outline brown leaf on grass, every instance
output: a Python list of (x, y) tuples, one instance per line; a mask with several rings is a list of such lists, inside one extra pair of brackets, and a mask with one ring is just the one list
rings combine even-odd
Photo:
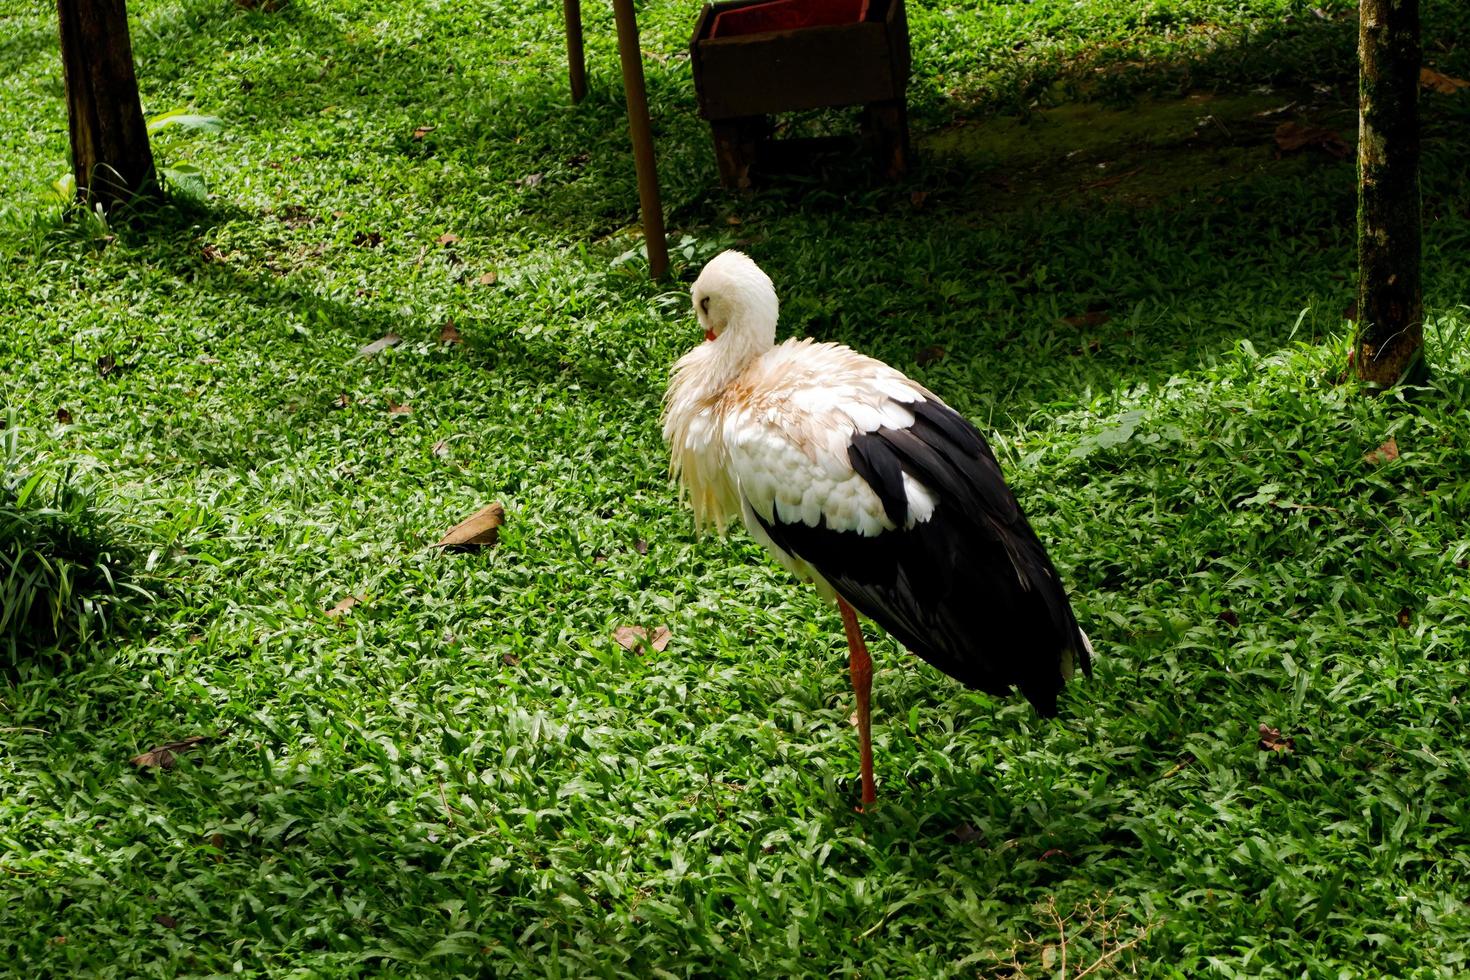
[(1257, 747), (1262, 751), (1268, 751), (1280, 753), (1288, 753), (1294, 751), (1294, 739), (1282, 735), (1279, 729), (1261, 723), (1258, 727), (1259, 742)]
[(1324, 127), (1305, 125), (1292, 121), (1279, 123), (1274, 132), (1274, 139), (1277, 146), (1282, 152), (1294, 152), (1310, 148), (1320, 149), (1335, 157), (1344, 158), (1350, 155), (1352, 148), (1336, 131)]
[(959, 825), (949, 832), (948, 836), (956, 843), (963, 844), (970, 844), (984, 841), (984, 834), (967, 822)]
[(495, 284), (498, 279), (498, 275), (496, 271), (492, 270), (482, 274), (478, 280), (479, 284), (487, 286)]
[(56, 411), (55, 416), (57, 421), (62, 424), (67, 425), (73, 423), (73, 415), (64, 407), (59, 407)]
[(305, 207), (297, 204), (291, 204), (285, 206), (277, 212), (278, 219), (289, 227), (295, 229), (313, 224), (319, 219)]
[(671, 631), (668, 626), (660, 625), (650, 631), (640, 626), (621, 626), (615, 629), (613, 636), (616, 642), (626, 650), (637, 652), (642, 645), (647, 645), (657, 652), (665, 650), (671, 639)]
[(392, 415), (405, 415), (412, 414), (413, 409), (410, 403), (399, 403), (390, 398), (388, 400), (388, 412)]
[(200, 735), (165, 744), (130, 758), (132, 764), (141, 768), (161, 768), (167, 770), (174, 768), (178, 755), (191, 750), (209, 741), (211, 737)]
[(422, 125), (415, 128), (411, 134), (411, 138), (416, 141), (422, 141), (430, 132), (434, 131), (436, 127), (432, 125)]
[(361, 602), (365, 601), (365, 597), (353, 595), (349, 595), (336, 603), (337, 604), (325, 611), (325, 615), (329, 618), (334, 619), (339, 619), (344, 616), (354, 607)]
[(915, 355), (914, 360), (916, 365), (922, 367), (941, 360), (947, 355), (945, 349), (939, 345), (928, 345), (918, 351)]
[(1142, 172), (1142, 166), (1102, 178), (1082, 185), (1084, 190), (1094, 190), (1103, 189), (1114, 186), (1129, 178)]
[(439, 341), (441, 344), (452, 345), (458, 345), (463, 343), (462, 337), (457, 328), (453, 320), (449, 319), (443, 325), (440, 330)]
[(165, 928), (172, 929), (176, 927), (177, 921), (174, 917), (165, 913), (160, 913), (154, 916), (154, 921)]
[(354, 236), (351, 244), (360, 247), (374, 248), (381, 244), (383, 237), (379, 232), (358, 232)]
[(456, 550), (465, 550), (496, 545), (498, 538), (498, 528), (503, 525), (505, 517), (504, 508), (498, 501), (480, 510), (470, 517), (451, 528), (434, 547)]
[(435, 240), (437, 244), (444, 245), (451, 245), (460, 241), (460, 236), (453, 233), (446, 232), (440, 236)]
[(335, 398), (330, 406), (334, 409), (345, 409), (353, 402), (349, 395), (344, 393)]
[(1437, 93), (1447, 95), (1454, 95), (1459, 89), (1470, 87), (1470, 81), (1465, 80), (1446, 75), (1428, 67), (1421, 67), (1419, 78), (1421, 86)]
[(1378, 465), (1399, 459), (1399, 451), (1395, 438), (1391, 437), (1379, 447), (1364, 454), (1364, 460), (1371, 465)]
[(1101, 310), (1090, 310), (1081, 314), (1063, 317), (1062, 322), (1073, 327), (1094, 327), (1102, 325), (1110, 320), (1111, 316), (1108, 312)]
[(396, 333), (389, 333), (359, 349), (357, 357), (361, 358), (375, 356), (389, 347), (396, 346), (403, 341)]

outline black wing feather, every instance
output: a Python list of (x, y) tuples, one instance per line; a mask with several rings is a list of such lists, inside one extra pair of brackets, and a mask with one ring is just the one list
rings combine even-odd
[[(812, 565), (850, 604), (887, 630), (920, 657), (969, 686), (1001, 695), (1017, 686), (1043, 715), (1055, 714), (1056, 697), (1076, 661), (1090, 674), (1089, 655), (1058, 574), (1007, 485), (983, 435), (959, 414), (936, 400), (906, 405), (916, 421), (908, 428), (883, 428), (854, 437), (848, 455), (856, 473), (874, 489), (896, 529), (873, 536), (755, 516), (776, 545)], [(905, 529), (909, 503), (903, 485), (904, 472), (925, 486), (938, 501), (930, 519)]]

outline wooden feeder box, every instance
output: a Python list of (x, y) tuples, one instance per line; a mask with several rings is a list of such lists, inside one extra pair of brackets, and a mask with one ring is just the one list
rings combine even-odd
[(710, 122), (722, 184), (727, 187), (749, 187), (751, 169), (770, 131), (767, 115), (823, 107), (864, 106), (863, 131), (881, 171), (894, 178), (907, 170), (909, 150), (905, 93), (910, 70), (909, 40), (903, 0), (728, 0), (703, 6), (691, 42), (691, 59), (700, 114)]

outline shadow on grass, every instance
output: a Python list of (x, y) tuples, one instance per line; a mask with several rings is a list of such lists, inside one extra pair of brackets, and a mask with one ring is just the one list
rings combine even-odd
[(0, 442), (0, 577), (0, 655), (9, 659), (8, 667), (17, 667), (22, 658), (60, 656), (66, 651), (83, 649), (117, 631), (150, 595), (131, 583), (131, 567), (138, 557), (106, 527), (107, 518), (70, 471), (58, 474), (24, 460), (19, 439), (21, 430), (11, 424)]

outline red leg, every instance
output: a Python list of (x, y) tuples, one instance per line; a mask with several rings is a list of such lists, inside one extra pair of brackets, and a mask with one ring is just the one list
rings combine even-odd
[(850, 652), (850, 677), (856, 696), (861, 760), (862, 802), (865, 807), (874, 803), (876, 799), (871, 742), (871, 726), (870, 703), (872, 671), (872, 661), (864, 643), (860, 627), (854, 609), (839, 596), (838, 605), (841, 612)]

